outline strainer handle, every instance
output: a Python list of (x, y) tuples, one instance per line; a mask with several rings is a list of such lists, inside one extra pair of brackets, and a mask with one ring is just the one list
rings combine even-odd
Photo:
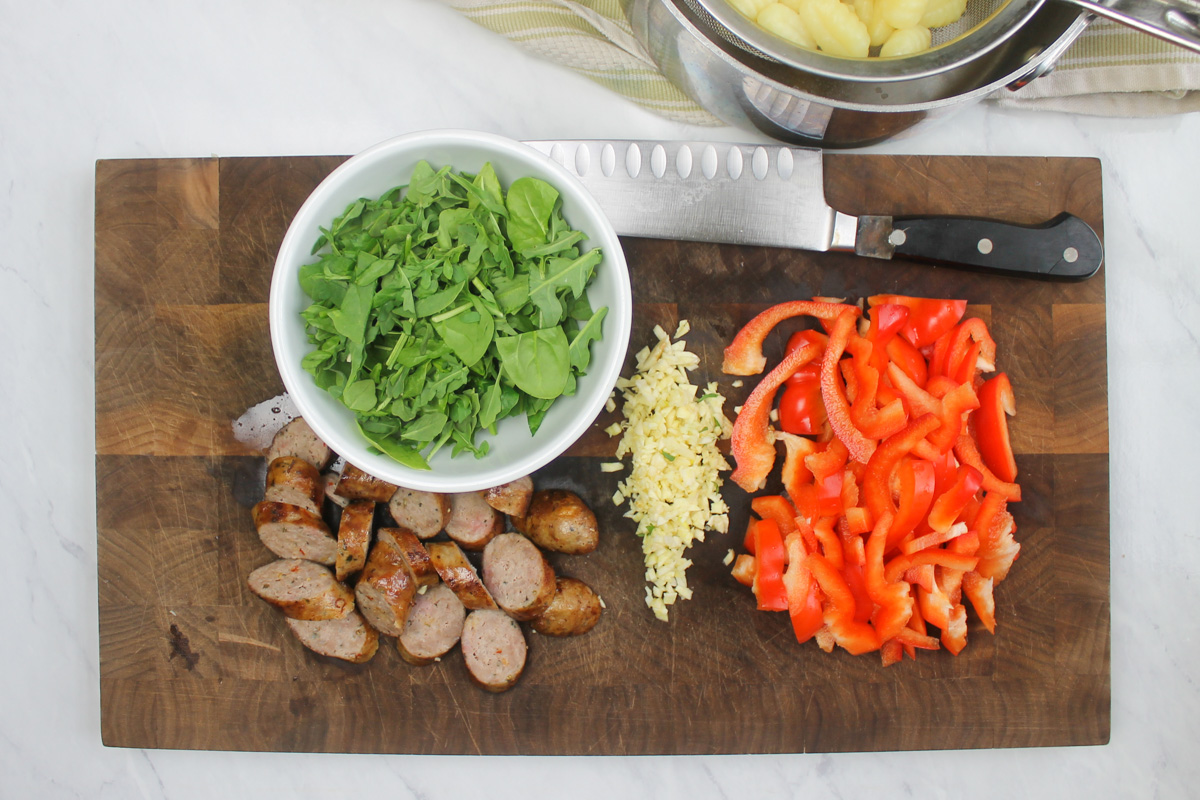
[(1149, 34), (1200, 54), (1200, 6), (1188, 0), (1111, 0), (1107, 4), (1089, 0), (1067, 0), (1072, 4), (1082, 7), (1098, 15)]

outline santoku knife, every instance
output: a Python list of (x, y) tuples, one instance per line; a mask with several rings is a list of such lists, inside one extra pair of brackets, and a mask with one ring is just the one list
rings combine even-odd
[(1075, 281), (1093, 276), (1103, 262), (1103, 247), (1095, 231), (1079, 218), (1066, 212), (1040, 225), (1028, 226), (971, 217), (906, 216), (851, 216), (830, 208), (824, 196), (822, 151), (799, 147), (675, 141), (570, 140), (525, 142), (575, 174), (593, 194), (619, 235), (794, 248), (818, 251), (851, 251), (863, 256), (886, 259), (894, 257), (1014, 276)]

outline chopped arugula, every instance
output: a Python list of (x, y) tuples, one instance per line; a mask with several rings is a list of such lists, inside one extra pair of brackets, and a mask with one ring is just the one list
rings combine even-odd
[(410, 467), (428, 469), (428, 458), (443, 447), (483, 457), (489, 443), (475, 441), (481, 429), (494, 433), (499, 419), (524, 414), (533, 434), (556, 398), (571, 394), (591, 361), (590, 343), (599, 339), (607, 308), (592, 310), (585, 291), (603, 257), (599, 249), (580, 250), (585, 233), (571, 229), (562, 215), (559, 192), (533, 176), (515, 180), (506, 195), (490, 163), (473, 175), (421, 161), (406, 186), (396, 187), (377, 199), (358, 199), (322, 233), (311, 250), (318, 260), (299, 269), (299, 283), (313, 303), (302, 312), (312, 350), (301, 362), (317, 383), (356, 414), (359, 431), (379, 451)]

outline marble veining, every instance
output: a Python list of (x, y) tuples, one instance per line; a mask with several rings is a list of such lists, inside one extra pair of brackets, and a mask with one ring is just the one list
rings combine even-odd
[(0, 398), (5, 414), (0, 430), (0, 495), (7, 510), (0, 532), (7, 554), (0, 571), (12, 600), (2, 624), (6, 642), (0, 673), (0, 797), (130, 798), (319, 797), (360, 788), (403, 798), (459, 797), (471, 786), (490, 797), (665, 798), (910, 796), (928, 798), (1188, 797), (1200, 786), (1200, 644), (1194, 610), (1200, 603), (1200, 542), (1194, 512), (1200, 432), (1195, 410), (1200, 388), (1200, 265), (1195, 240), (1200, 193), (1200, 115), (1128, 120), (970, 107), (932, 127), (873, 148), (894, 153), (1096, 156), (1103, 162), (1108, 280), (1112, 557), (1112, 742), (1104, 747), (1001, 751), (668, 758), (439, 758), (146, 751), (103, 748), (99, 732), (92, 288), (94, 161), (107, 158), (352, 153), (398, 133), (433, 127), (473, 127), (525, 139), (593, 138), (767, 141), (753, 132), (676, 125), (634, 106), (581, 76), (535, 59), (434, 0), (269, 0), (259, 3), (210, 0), (25, 3), (3, 0), (0, 11), (0, 294), (3, 299)]

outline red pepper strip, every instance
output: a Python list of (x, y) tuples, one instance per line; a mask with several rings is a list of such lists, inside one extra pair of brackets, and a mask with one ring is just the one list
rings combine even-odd
[(891, 303), (905, 305), (909, 310), (909, 319), (899, 333), (916, 347), (920, 348), (933, 343), (942, 335), (953, 328), (965, 313), (967, 302), (963, 300), (948, 300), (919, 298), (897, 295), (876, 295), (868, 298), (868, 306), (873, 309), (877, 306)]
[(746, 491), (752, 493), (763, 487), (775, 461), (775, 449), (769, 428), (770, 413), (775, 395), (780, 385), (801, 366), (815, 358), (819, 351), (819, 346), (809, 344), (787, 355), (753, 390), (736, 418), (731, 437), (731, 452), (737, 463), (735, 470), (730, 474), (731, 479)]
[(902, 402), (898, 399), (881, 408), (877, 407), (878, 391), (880, 383), (880, 372), (872, 363), (876, 349), (869, 340), (852, 335), (847, 342), (847, 350), (853, 354), (852, 360), (857, 381), (857, 390), (850, 411), (851, 421), (866, 438), (873, 439), (883, 439), (901, 429), (907, 422), (907, 416)]
[(841, 537), (843, 556), (844, 562), (848, 565), (852, 564), (860, 566), (865, 563), (865, 546), (861, 535), (850, 535)]
[(826, 421), (826, 413), (821, 395), (820, 380), (820, 367), (817, 362), (802, 367), (787, 380), (779, 404), (779, 427), (786, 432), (799, 435), (815, 435), (820, 433)]
[(839, 526), (839, 531), (844, 535), (860, 535), (868, 532), (873, 528), (872, 517), (866, 508), (856, 506), (847, 508), (842, 518), (845, 523), (845, 528), (843, 531)]
[[(929, 548), (936, 547), (956, 539), (968, 532), (964, 524), (956, 524), (944, 531), (935, 531), (920, 537), (904, 542), (901, 546), (901, 552), (905, 554), (913, 554)], [(952, 552), (962, 552), (957, 549)]]
[[(795, 332), (789, 338), (785, 350), (785, 354), (809, 343), (818, 344), (823, 350), (828, 340), (827, 336), (816, 330), (809, 329)], [(789, 379), (789, 383), (797, 383), (804, 382), (807, 378), (804, 367)], [(814, 373), (814, 378), (819, 380), (819, 367)]]
[(889, 531), (893, 521), (888, 514), (877, 522), (866, 544), (864, 575), (869, 596), (879, 608), (872, 614), (871, 620), (883, 642), (892, 639), (906, 626), (912, 613), (913, 601), (909, 586), (902, 582), (886, 580), (883, 560)]
[(804, 464), (812, 474), (815, 482), (819, 482), (836, 473), (841, 473), (847, 462), (849, 453), (846, 447), (840, 440), (835, 438), (829, 441), (823, 450), (819, 450), (805, 458)]
[(898, 509), (888, 534), (885, 552), (889, 552), (924, 519), (934, 498), (935, 478), (934, 465), (927, 461), (910, 459), (906, 457), (901, 462), (897, 471), (900, 489)]
[(801, 643), (808, 642), (824, 624), (824, 620), (819, 587), (805, 564), (806, 557), (808, 550), (801, 536), (796, 534), (787, 537), (785, 544), (789, 560), (789, 565), (782, 578), (787, 593), (789, 614), (797, 640)]
[(786, 592), (782, 580), (782, 576), (786, 553), (778, 525), (772, 519), (765, 519), (757, 522), (754, 529), (757, 553), (757, 569), (754, 585), (754, 592), (758, 601), (757, 606), (759, 610), (783, 611), (788, 609)]
[[(944, 374), (954, 376), (970, 360), (972, 368), (977, 365), (982, 372), (992, 372), (995, 368), (996, 345), (989, 332), (985, 323), (980, 318), (970, 318), (960, 322), (951, 335)], [(979, 347), (974, 352), (974, 359), (969, 359), (972, 349), (972, 343), (978, 343)]]
[(890, 362), (894, 363), (920, 387), (924, 387), (928, 378), (928, 366), (925, 358), (920, 351), (906, 340), (900, 337), (896, 337), (887, 343), (886, 350)]
[(907, 322), (909, 317), (909, 310), (905, 305), (890, 303), (885, 303), (871, 308), (870, 321), (867, 337), (880, 349), (884, 348), (900, 331)]
[(961, 603), (962, 593), (962, 580), (966, 570), (951, 569), (940, 566), (936, 568), (937, 582), (942, 588), (949, 598), (952, 604), (956, 605)]
[(854, 326), (855, 314), (847, 309), (839, 315), (834, 325), (822, 362), (821, 378), (822, 394), (830, 424), (835, 434), (847, 448), (853, 460), (867, 462), (876, 448), (876, 442), (864, 436), (855, 426), (850, 416), (850, 408), (837, 376), (838, 364)]
[(917, 604), (924, 621), (944, 631), (948, 628), (953, 606), (948, 597), (935, 583), (934, 589), (931, 591), (924, 588), (917, 588)]
[(733, 578), (743, 585), (748, 587), (752, 587), (754, 582), (754, 577), (757, 570), (756, 560), (753, 555), (739, 554), (736, 559), (731, 573)]
[[(845, 394), (849, 403), (852, 405), (858, 399), (859, 384), (858, 375), (851, 360), (843, 360), (838, 364), (845, 386)], [(822, 363), (825, 357), (822, 356)]]
[(844, 509), (842, 500), (844, 477), (844, 473), (839, 471), (830, 475), (816, 484), (817, 488), (818, 512), (822, 517), (840, 517)]
[(837, 644), (852, 654), (857, 655), (877, 650), (881, 644), (878, 633), (868, 624), (858, 622), (854, 619), (856, 608), (854, 597), (840, 571), (821, 555), (811, 553), (805, 558), (805, 563), (827, 598), (825, 613), (827, 624)]
[(974, 571), (964, 574), (962, 584), (963, 590), (980, 620), (991, 633), (995, 634), (995, 623), (994, 582), (992, 578), (984, 578)]
[(841, 540), (834, 528), (834, 517), (821, 517), (813, 525), (813, 532), (820, 544), (823, 555), (836, 569), (841, 570), (844, 565), (844, 555)]
[(819, 542), (813, 529), (812, 525), (801, 517), (797, 517), (796, 522), (799, 535), (802, 537), (805, 547), (806, 552), (818, 552)]
[(934, 501), (927, 520), (933, 531), (948, 531), (953, 525), (959, 514), (983, 484), (983, 476), (979, 471), (968, 465), (963, 465), (959, 470), (954, 484)]
[(1018, 473), (1010, 439), (1007, 416), (1016, 415), (1015, 398), (1011, 384), (1006, 373), (1000, 373), (982, 384), (978, 394), (980, 406), (974, 417), (974, 422), (979, 451), (984, 462), (1001, 481), (1014, 482)]
[(943, 412), (941, 418), (941, 426), (927, 437), (930, 443), (939, 454), (948, 453), (953, 447), (964, 427), (964, 414), (979, 407), (979, 402), (974, 389), (970, 383), (964, 383), (957, 386), (942, 398)]
[[(940, 645), (937, 639), (928, 636), (919, 631), (912, 628), (906, 628), (897, 635), (896, 640), (907, 646), (920, 649), (933, 650), (940, 649)], [(915, 653), (910, 655), (915, 658)]]
[(963, 357), (951, 367), (949, 376), (959, 383), (973, 384), (979, 371), (978, 363), (981, 346), (980, 341), (971, 343)]
[(985, 492), (978, 511), (975, 518), (973, 528), (980, 538), (980, 548), (983, 553), (991, 552), (995, 548), (998, 541), (1000, 528), (1000, 513), (1006, 511), (1007, 500), (1002, 494), (993, 492)]
[(868, 509), (877, 520), (886, 513), (894, 515), (897, 511), (891, 495), (891, 476), (901, 459), (909, 453), (913, 447), (941, 423), (935, 415), (925, 415), (911, 422), (903, 429), (882, 442), (869, 460), (863, 477), (862, 496)]
[(924, 587), (927, 590), (931, 591), (934, 583), (934, 565), (930, 564), (923, 564), (923, 565), (907, 568), (903, 573), (903, 580), (911, 585)]
[(797, 510), (797, 523), (802, 524), (815, 525), (821, 515), (819, 514), (820, 505), (817, 495), (817, 488), (815, 484), (809, 483), (789, 490), (788, 495)]
[(966, 645), (967, 632), (966, 609), (961, 603), (955, 603), (948, 616), (947, 625), (942, 631), (941, 640), (944, 646), (954, 655), (958, 655)]
[(805, 465), (804, 460), (807, 456), (817, 451), (818, 445), (813, 440), (785, 432), (776, 432), (776, 438), (784, 441), (785, 449), (785, 458), (782, 470), (783, 485), (789, 496), (794, 496), (794, 489), (811, 482), (813, 478), (812, 474)]
[(979, 553), (980, 559), (976, 569), (984, 578), (993, 578), (997, 584), (1005, 579), (1012, 564), (1019, 555), (1020, 545), (1014, 540), (1012, 533), (1015, 528), (1011, 514), (1002, 510), (993, 524), (994, 530), (989, 536), (991, 543), (985, 548), (982, 542)]
[(750, 555), (754, 556), (756, 547), (754, 534), (755, 525), (759, 519), (750, 514), (746, 531), (743, 542), (744, 547)]
[(901, 661), (905, 652), (903, 644), (898, 639), (892, 639), (883, 642), (880, 650), (882, 667), (887, 667), (892, 665)]
[(843, 473), (841, 501), (843, 512), (859, 505), (859, 489), (857, 479), (853, 470), (847, 468)]
[(796, 518), (797, 514), (795, 509), (788, 499), (780, 495), (754, 497), (751, 501), (751, 510), (761, 518), (774, 520), (778, 527), (782, 537), (786, 537), (797, 530)]
[(978, 535), (973, 531), (968, 531), (947, 542), (947, 549), (953, 552), (965, 555), (975, 555), (978, 553), (980, 542)]
[(887, 375), (895, 388), (907, 402), (909, 408), (915, 417), (927, 414), (934, 414), (940, 418), (943, 413), (942, 401), (932, 396), (922, 388), (896, 363), (892, 362), (888, 365)]
[(911, 554), (901, 554), (891, 559), (885, 566), (885, 578), (888, 583), (895, 583), (908, 569), (929, 564), (963, 571), (975, 570), (980, 562), (979, 557), (955, 553), (949, 550), (933, 548), (924, 550)]
[(958, 439), (953, 448), (955, 454), (960, 462), (973, 467), (981, 472), (983, 476), (982, 487), (989, 492), (996, 492), (1003, 495), (1007, 500), (1015, 502), (1021, 500), (1021, 488), (1018, 484), (1003, 481), (994, 474), (984, 463), (967, 425), (960, 434)]
[(775, 305), (759, 314), (747, 323), (737, 334), (729, 346), (725, 348), (722, 369), (728, 375), (754, 375), (762, 372), (766, 364), (766, 359), (762, 352), (762, 345), (768, 334), (783, 320), (804, 315), (811, 316), (824, 320), (834, 320), (844, 311), (852, 312), (856, 316), (860, 313), (857, 307), (843, 304), (803, 301), (792, 301)]
[(863, 564), (852, 562), (848, 560), (842, 570), (842, 574), (855, 600), (855, 606), (854, 621), (861, 623), (870, 622), (874, 607), (874, 602), (867, 588), (864, 572)]

